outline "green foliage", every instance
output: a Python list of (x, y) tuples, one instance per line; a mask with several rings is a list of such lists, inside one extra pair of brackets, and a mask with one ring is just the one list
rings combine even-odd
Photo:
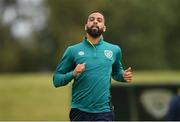
[[(80, 42), (85, 35), (84, 26), (86, 22), (88, 14), (92, 11), (97, 10), (102, 11), (105, 15), (107, 30), (104, 34), (105, 39), (109, 42), (117, 44), (122, 48), (123, 54), (123, 63), (125, 67), (132, 66), (133, 69), (180, 69), (180, 50), (178, 49), (180, 44), (179, 40), (180, 38), (179, 34), (180, 28), (180, 17), (179, 13), (180, 7), (180, 0), (78, 0), (74, 1), (70, 0), (45, 0), (45, 5), (49, 12), (47, 15), (48, 17), (47, 23), (45, 28), (39, 31), (35, 31), (29, 41), (29, 42), (33, 42), (30, 47), (28, 43), (24, 45), (10, 34), (10, 26), (6, 26), (0, 23), (1, 40), (0, 45), (0, 64), (1, 62), (0, 72), (11, 71), (39, 71), (54, 70), (59, 60), (67, 46)], [(5, 9), (9, 4), (16, 6), (16, 2), (3, 0)], [(27, 39), (21, 41), (27, 41)]]
[[(174, 25), (178, 26), (177, 17), (178, 12), (173, 10), (173, 6), (179, 5), (179, 1), (157, 0), (151, 0), (147, 1), (141, 0), (129, 0), (125, 1), (115, 1), (117, 2), (111, 6), (114, 6), (110, 9), (113, 14), (109, 14), (107, 22), (108, 26), (111, 26), (111, 31), (107, 36), (110, 40), (114, 40), (115, 43), (121, 45), (123, 52), (123, 56), (126, 66), (131, 65), (136, 69), (162, 69), (166, 68), (166, 69), (170, 68), (171, 63), (166, 58), (166, 54), (171, 52), (165, 48), (166, 42), (166, 36), (169, 31), (168, 27), (172, 27)], [(119, 11), (116, 11), (118, 7)], [(172, 53), (172, 57), (174, 56)]]

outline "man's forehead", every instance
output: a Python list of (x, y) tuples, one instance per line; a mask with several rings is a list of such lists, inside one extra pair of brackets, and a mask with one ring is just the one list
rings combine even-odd
[(98, 13), (93, 13), (89, 15), (89, 18), (93, 17), (98, 18), (103, 18), (104, 20), (104, 16), (101, 14), (97, 12)]

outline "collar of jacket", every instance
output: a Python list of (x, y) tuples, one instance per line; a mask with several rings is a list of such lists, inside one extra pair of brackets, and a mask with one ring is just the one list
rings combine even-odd
[(85, 43), (90, 45), (94, 47), (95, 46), (97, 46), (103, 44), (103, 38), (102, 36), (97, 44), (92, 44), (87, 38), (86, 36), (83, 41)]

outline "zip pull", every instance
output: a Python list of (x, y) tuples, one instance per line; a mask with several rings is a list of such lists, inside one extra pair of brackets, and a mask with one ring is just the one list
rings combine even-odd
[(94, 48), (95, 52), (94, 53), (95, 58), (97, 55), (97, 50), (95, 46)]

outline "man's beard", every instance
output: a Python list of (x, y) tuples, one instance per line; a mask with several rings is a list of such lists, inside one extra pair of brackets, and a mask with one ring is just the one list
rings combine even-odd
[(87, 27), (87, 30), (86, 30), (89, 35), (94, 38), (99, 38), (97, 37), (101, 36), (102, 32), (103, 34), (103, 29), (101, 29), (97, 26), (90, 26), (92, 27)]

